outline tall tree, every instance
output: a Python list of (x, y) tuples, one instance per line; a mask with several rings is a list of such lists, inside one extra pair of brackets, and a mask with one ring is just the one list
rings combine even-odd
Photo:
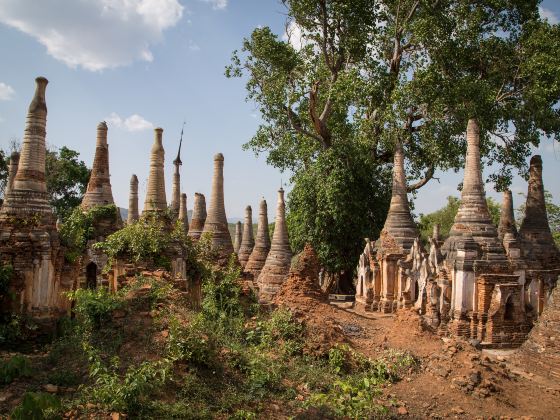
[(46, 159), (46, 176), (47, 188), (50, 198), (50, 203), (57, 217), (64, 219), (72, 213), (72, 210), (80, 204), (85, 193), (89, 181), (90, 171), (87, 167), (84, 162), (78, 159), (79, 153), (64, 146), (59, 149), (50, 148), (47, 152)]
[[(234, 52), (231, 65), (225, 70), (228, 77), (247, 75), (247, 99), (255, 101), (261, 112), (262, 122), (254, 136), (244, 147), (257, 153), (266, 152), (269, 163), (279, 168), (294, 170), (296, 183), (299, 173), (310, 169), (326, 151), (351, 143), (370, 156), (372, 167), (379, 168), (391, 162), (395, 143), (400, 141), (405, 151), (410, 191), (420, 188), (432, 179), (436, 170), (458, 169), (463, 165), (466, 145), (464, 133), (468, 118), (477, 118), (482, 130), (482, 154), (489, 163), (499, 163), (501, 169), (491, 177), (500, 189), (510, 182), (514, 166), (524, 171), (531, 144), (537, 145), (542, 134), (560, 141), (560, 117), (556, 105), (560, 96), (560, 27), (538, 19), (538, 0), (381, 0), (374, 2), (367, 0), (283, 0), (288, 12), (287, 40), (283, 40), (266, 27), (255, 29), (249, 38), (244, 40), (241, 52)], [(372, 210), (365, 201), (359, 212), (365, 214)], [(316, 182), (324, 182), (327, 171)], [(344, 153), (334, 152), (344, 160)]]

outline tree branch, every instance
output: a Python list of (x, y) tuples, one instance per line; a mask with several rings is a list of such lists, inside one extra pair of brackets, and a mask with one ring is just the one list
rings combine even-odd
[(411, 192), (415, 190), (420, 188), (429, 182), (433, 177), (435, 170), (435, 169), (434, 165), (431, 165), (427, 170), (424, 177), (416, 183), (412, 184), (407, 187), (407, 192)]

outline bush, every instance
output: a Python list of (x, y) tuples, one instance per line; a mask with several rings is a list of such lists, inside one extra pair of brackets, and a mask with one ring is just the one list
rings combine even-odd
[(94, 227), (96, 222), (103, 219), (106, 219), (114, 221), (118, 220), (118, 208), (113, 204), (105, 206), (96, 206), (85, 212), (79, 207), (75, 208), (63, 224), (60, 230), (61, 243), (67, 248), (65, 256), (68, 262), (74, 262), (85, 251), (88, 240), (95, 238), (95, 231)]
[(20, 355), (15, 355), (9, 360), (0, 362), (0, 384), (8, 384), (12, 382), (15, 378), (26, 376), (30, 376), (32, 372), (30, 367), (29, 362), (26, 358)]
[(122, 290), (117, 293), (113, 293), (104, 288), (99, 288), (94, 290), (88, 289), (79, 289), (67, 293), (68, 298), (75, 302), (74, 311), (81, 319), (81, 320), (86, 327), (92, 327), (97, 330), (105, 323), (111, 319), (111, 313), (122, 306)]
[(60, 418), (62, 406), (59, 398), (53, 395), (45, 393), (41, 393), (27, 392), (24, 396), (21, 404), (14, 409), (11, 414), (11, 419), (16, 420), (37, 420), (56, 419)]

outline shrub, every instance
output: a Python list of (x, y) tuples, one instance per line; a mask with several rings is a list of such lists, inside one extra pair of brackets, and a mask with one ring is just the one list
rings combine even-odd
[(26, 358), (20, 355), (15, 355), (9, 360), (0, 362), (0, 384), (9, 384), (15, 379), (19, 377), (26, 376), (30, 376), (32, 372), (29, 362)]
[(59, 398), (53, 395), (45, 393), (41, 393), (27, 392), (24, 396), (22, 402), (11, 412), (11, 419), (16, 420), (36, 420), (57, 419), (61, 417), (60, 414), (62, 406)]
[(79, 289), (67, 293), (68, 298), (75, 302), (74, 311), (81, 319), (81, 320), (86, 327), (91, 327), (98, 329), (105, 323), (111, 319), (111, 313), (122, 306), (122, 291), (119, 293), (113, 293), (104, 288), (99, 288), (94, 290), (88, 289)]
[(85, 212), (79, 207), (75, 208), (70, 215), (65, 221), (60, 230), (61, 243), (67, 248), (65, 257), (69, 262), (73, 262), (86, 250), (87, 241), (95, 238), (95, 231), (94, 227), (96, 222), (103, 219), (107, 219), (116, 221), (118, 216), (118, 208), (113, 204), (105, 206), (96, 206)]

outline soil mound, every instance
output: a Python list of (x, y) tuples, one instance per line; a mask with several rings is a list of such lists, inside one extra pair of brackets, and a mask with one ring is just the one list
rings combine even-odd
[(273, 301), (275, 305), (289, 309), (297, 320), (305, 325), (306, 344), (305, 351), (311, 354), (323, 354), (329, 351), (331, 347), (347, 341), (343, 331), (337, 320), (337, 310), (328, 304), (328, 296), (321, 291), (318, 281), (319, 265), (317, 255), (312, 246), (307, 244), (301, 253), (294, 257), (288, 278)]
[(307, 244), (302, 252), (295, 257), (291, 267), (287, 281), (282, 286), (274, 301), (277, 306), (286, 305), (288, 306), (312, 304), (319, 302), (328, 303), (328, 298), (321, 290), (318, 283), (319, 271), (319, 264), (316, 252), (311, 245)]

